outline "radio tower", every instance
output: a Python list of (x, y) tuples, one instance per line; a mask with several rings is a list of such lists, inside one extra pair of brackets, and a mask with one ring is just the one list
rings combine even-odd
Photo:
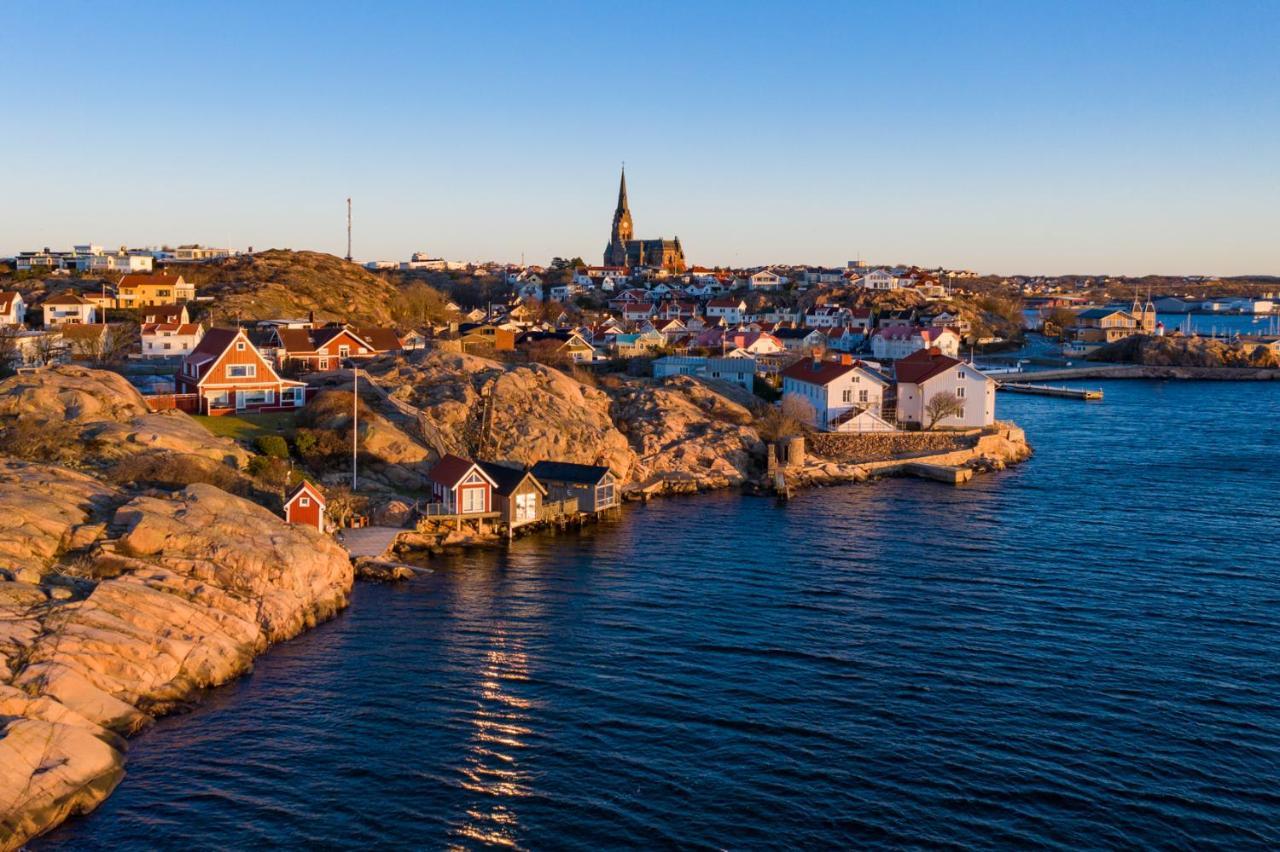
[(352, 246), (351, 242), (352, 236), (352, 214), (351, 199), (349, 196), (346, 201), (347, 203), (347, 251), (345, 261), (352, 262)]

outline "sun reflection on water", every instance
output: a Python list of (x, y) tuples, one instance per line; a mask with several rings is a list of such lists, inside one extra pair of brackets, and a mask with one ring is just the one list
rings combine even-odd
[(492, 639), (499, 646), (486, 653), (477, 684), (477, 700), (469, 720), (472, 730), (469, 746), (459, 770), (459, 787), (482, 797), (465, 810), (465, 819), (452, 832), (462, 840), (521, 850), (518, 840), (519, 819), (511, 806), (513, 801), (532, 795), (528, 774), (519, 766), (519, 753), (528, 746), (526, 738), (532, 734), (530, 710), (534, 703), (508, 692), (510, 684), (528, 681), (528, 657), (523, 651), (506, 647), (513, 642), (499, 632)]

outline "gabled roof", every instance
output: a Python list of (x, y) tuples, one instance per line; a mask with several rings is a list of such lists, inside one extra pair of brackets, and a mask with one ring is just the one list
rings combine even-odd
[(70, 291), (65, 291), (45, 300), (43, 304), (56, 306), (67, 305), (89, 305), (91, 303), (79, 295)]
[(21, 299), (20, 293), (13, 291), (4, 291), (0, 293), (0, 314), (7, 314), (11, 312), (15, 299)]
[(455, 488), (474, 468), (492, 486), (496, 484), (490, 475), (486, 473), (482, 467), (473, 461), (450, 454), (446, 454), (434, 465), (428, 475), (428, 479), (450, 489)]
[(611, 472), (608, 467), (587, 465), (566, 462), (546, 461), (539, 461), (533, 467), (531, 471), (536, 478), (543, 482), (559, 481), (590, 485), (598, 485)]
[(495, 483), (494, 492), (502, 496), (511, 496), (528, 479), (544, 496), (547, 492), (546, 488), (532, 474), (528, 469), (523, 467), (517, 468), (491, 462), (477, 462), (486, 475)]
[(58, 326), (56, 330), (61, 333), (63, 340), (74, 341), (95, 341), (101, 338), (110, 326), (104, 323), (71, 323)]
[(369, 344), (371, 348), (377, 351), (395, 351), (401, 349), (401, 341), (394, 329), (387, 327), (366, 327), (356, 329), (356, 334)]
[(231, 343), (235, 340), (239, 333), (239, 329), (211, 328), (206, 333), (200, 342), (187, 357), (191, 360), (197, 362), (202, 360), (215, 359), (221, 355)]
[(860, 371), (874, 380), (885, 384), (889, 383), (882, 376), (859, 361), (848, 363), (827, 360), (816, 362), (811, 359), (801, 359), (781, 372), (782, 377), (819, 386), (824, 386), (854, 371)]
[(321, 506), (325, 505), (326, 501), (324, 496), (317, 486), (304, 479), (288, 493), (283, 503), (287, 506), (300, 496), (306, 494), (316, 500)]
[(920, 349), (908, 356), (897, 361), (894, 368), (897, 381), (901, 383), (920, 384), (955, 367), (963, 364), (961, 360), (940, 354), (936, 349)]

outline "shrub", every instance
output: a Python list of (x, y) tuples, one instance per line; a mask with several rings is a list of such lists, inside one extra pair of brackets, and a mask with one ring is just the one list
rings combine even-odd
[(201, 456), (163, 451), (135, 455), (120, 460), (108, 470), (107, 479), (116, 484), (135, 484), (170, 489), (178, 489), (193, 483), (209, 484), (228, 492), (243, 495), (249, 492), (249, 482), (243, 477), (226, 465)]
[(278, 435), (264, 435), (256, 438), (255, 445), (257, 450), (265, 456), (272, 457), (278, 459), (287, 459), (289, 455), (288, 445), (284, 438)]
[(247, 472), (270, 490), (281, 490), (287, 484), (290, 476), (290, 467), (286, 459), (272, 455), (262, 455), (251, 458), (247, 467)]

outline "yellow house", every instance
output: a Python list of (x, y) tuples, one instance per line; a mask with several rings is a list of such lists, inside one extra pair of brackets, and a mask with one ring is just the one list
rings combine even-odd
[(181, 275), (161, 274), (128, 274), (122, 278), (117, 288), (115, 307), (122, 308), (135, 308), (181, 304), (195, 299), (195, 286), (184, 281)]

